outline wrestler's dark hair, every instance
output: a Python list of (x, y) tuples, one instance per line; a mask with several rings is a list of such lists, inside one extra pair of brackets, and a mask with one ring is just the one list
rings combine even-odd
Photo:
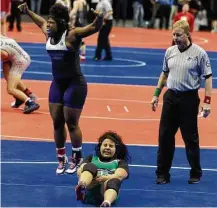
[(120, 135), (113, 131), (107, 131), (100, 136), (98, 140), (98, 144), (96, 145), (95, 150), (97, 156), (100, 157), (100, 149), (102, 142), (106, 139), (111, 139), (116, 145), (116, 152), (114, 156), (115, 159), (119, 159), (124, 160), (127, 162), (131, 162), (131, 158), (129, 154), (127, 146), (124, 144), (122, 139)]
[(55, 20), (57, 24), (58, 30), (63, 31), (67, 30), (68, 28), (68, 24), (70, 17), (69, 18), (69, 13), (68, 8), (61, 4), (55, 3), (57, 4), (55, 4), (50, 8), (49, 13), (49, 17), (47, 18), (51, 18)]

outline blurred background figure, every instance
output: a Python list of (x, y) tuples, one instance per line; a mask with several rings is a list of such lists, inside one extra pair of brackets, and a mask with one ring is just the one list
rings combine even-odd
[(169, 20), (169, 28), (172, 28), (173, 21), (174, 17), (177, 13), (178, 12), (179, 0), (174, 0), (171, 6), (171, 8)]
[(128, 4), (127, 5), (127, 0), (116, 0), (115, 11), (116, 16), (115, 14), (116, 25), (119, 25), (120, 20), (122, 19), (123, 22), (122, 23), (123, 27), (127, 26), (126, 25), (127, 12), (127, 8)]
[(155, 28), (156, 20), (158, 14), (158, 16), (160, 21), (159, 24), (159, 28), (162, 29), (163, 29), (164, 26), (165, 29), (169, 29), (169, 25), (170, 17), (171, 6), (173, 5), (173, 0), (151, 0), (151, 2), (153, 6), (152, 11), (152, 15), (151, 19), (149, 23), (149, 27), (151, 28)]
[(192, 15), (189, 11), (189, 4), (184, 4), (182, 7), (182, 11), (177, 13), (174, 18), (173, 23), (174, 23), (179, 20), (184, 20), (188, 22), (190, 27), (190, 32), (193, 32), (194, 28), (194, 21), (195, 17), (194, 19), (193, 13)]
[(64, 6), (68, 8), (69, 12), (70, 12), (72, 8), (71, 5), (71, 0), (56, 0), (55, 4), (56, 3), (58, 3), (63, 5)]
[(133, 3), (133, 26), (136, 27), (143, 27), (144, 25), (144, 15), (143, 0), (135, 0)]
[(211, 32), (213, 32), (217, 33), (217, 0), (211, 0), (210, 2), (211, 6), (210, 4), (211, 11), (211, 15), (212, 19), (211, 24), (212, 29)]
[(160, 21), (159, 28), (161, 29), (165, 28), (166, 30), (169, 29), (169, 21), (171, 9), (172, 3), (173, 5), (173, 0), (156, 0), (158, 1), (160, 5), (159, 10)]
[[(70, 19), (71, 23), (70, 23), (72, 27), (83, 27), (87, 25), (88, 23), (87, 17), (88, 15), (89, 7), (86, 1), (87, 0), (74, 0), (73, 5), (73, 7), (70, 13)], [(85, 61), (86, 59), (86, 46), (84, 41), (82, 39), (82, 41), (80, 49), (80, 59), (81, 61)]]
[(105, 51), (106, 56), (102, 59), (106, 61), (110, 61), (112, 60), (111, 45), (110, 47), (109, 35), (112, 29), (113, 23), (113, 11), (112, 6), (109, 0), (100, 0), (98, 4), (97, 5), (96, 10), (102, 11), (104, 15), (104, 22), (102, 27), (99, 32), (97, 42), (97, 46), (95, 52), (95, 56), (92, 58), (97, 61), (101, 60), (102, 52), (104, 49)]
[(152, 4), (152, 14), (151, 18), (149, 22), (149, 28), (154, 28), (154, 26), (157, 15), (160, 5), (157, 0), (150, 0)]
[[(93, 8), (95, 10), (97, 5), (99, 2), (99, 0), (90, 0), (86, 1), (88, 2), (90, 8)], [(92, 22), (95, 18), (94, 14), (92, 13), (94, 12), (89, 11), (88, 14), (88, 22)]]
[(201, 3), (200, 6), (200, 7), (198, 11), (195, 19), (194, 30), (195, 31), (202, 31), (207, 30), (208, 26), (208, 22), (207, 11)]
[(31, 5), (31, 10), (36, 13), (39, 14), (40, 14), (40, 12), (42, 0), (32, 0), (30, 1)]
[(19, 5), (25, 2), (23, 1), (25, 0), (11, 0), (11, 10), (9, 18), (9, 26), (8, 30), (11, 31), (13, 31), (14, 27), (14, 23), (16, 19), (16, 23), (17, 31), (20, 32), (22, 31), (21, 22), (21, 12), (18, 8)]
[(1, 33), (2, 35), (6, 35), (6, 21), (8, 14), (9, 16), (10, 6), (10, 0), (1, 0), (1, 16), (0, 14), (1, 22)]

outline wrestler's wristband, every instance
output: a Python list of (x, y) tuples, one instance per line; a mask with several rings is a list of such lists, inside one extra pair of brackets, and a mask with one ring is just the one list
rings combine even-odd
[(160, 88), (156, 88), (154, 94), (154, 96), (159, 97), (161, 92), (161, 89)]
[(209, 96), (205, 96), (204, 101), (204, 103), (209, 104), (211, 103), (211, 97)]

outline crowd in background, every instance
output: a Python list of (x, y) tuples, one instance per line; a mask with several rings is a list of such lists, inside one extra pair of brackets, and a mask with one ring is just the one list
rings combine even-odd
[[(192, 31), (206, 31), (217, 32), (217, 0), (110, 0), (112, 4), (114, 17), (116, 26), (120, 26), (124, 27), (129, 26), (145, 28), (170, 29), (172, 24), (179, 13), (180, 16), (185, 16), (181, 13), (188, 13), (187, 16), (193, 15), (193, 22)], [(27, 0), (29, 7), (38, 14), (47, 15), (50, 7), (55, 4), (56, 0)], [(19, 26), (17, 26), (18, 32), (22, 30), (20, 23), (21, 21), (20, 12), (16, 9), (17, 5), (23, 2), (25, 0), (11, 0), (12, 4), (11, 9), (11, 15), (9, 19), (9, 30), (13, 30), (13, 25), (16, 18)], [(97, 4), (100, 0), (86, 0), (90, 8), (95, 8)], [(92, 22), (91, 10), (88, 14), (88, 18), (89, 22)], [(185, 4), (189, 4), (189, 8), (186, 8)], [(74, 0), (70, 0), (72, 6)]]

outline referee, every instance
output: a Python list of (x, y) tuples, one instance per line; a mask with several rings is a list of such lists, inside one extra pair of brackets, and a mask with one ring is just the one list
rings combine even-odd
[(112, 6), (110, 2), (110, 0), (99, 0), (99, 2), (96, 7), (96, 11), (97, 10), (101, 11), (104, 15), (104, 23), (100, 31), (99, 32), (97, 43), (97, 47), (95, 51), (95, 55), (94, 60), (97, 60), (95, 61), (101, 60), (102, 49), (103, 50), (104, 48), (106, 56), (102, 60), (111, 61), (112, 59), (111, 47), (110, 44), (109, 39), (109, 35), (112, 29), (113, 19), (113, 11)]
[(167, 80), (168, 89), (163, 96), (163, 105), (159, 129), (159, 139), (157, 159), (157, 168), (156, 172), (157, 178), (156, 183), (161, 184), (170, 183), (170, 171), (175, 149), (175, 137), (179, 127), (185, 144), (186, 153), (189, 164), (191, 168), (188, 183), (193, 184), (199, 183), (202, 175), (202, 170), (200, 164), (200, 154), (198, 128), (198, 112), (200, 100), (198, 95), (198, 91), (201, 86), (201, 76), (205, 77), (205, 96), (203, 102), (203, 106), (201, 111), (201, 115), (206, 118), (209, 114), (211, 109), (212, 73), (210, 63), (207, 53), (199, 46), (191, 42), (189, 23), (183, 20), (179, 20), (173, 24), (173, 39), (176, 45), (169, 47), (166, 52), (164, 59), (163, 70), (159, 78), (158, 84), (151, 102), (153, 111), (155, 111), (159, 100), (159, 96)]

